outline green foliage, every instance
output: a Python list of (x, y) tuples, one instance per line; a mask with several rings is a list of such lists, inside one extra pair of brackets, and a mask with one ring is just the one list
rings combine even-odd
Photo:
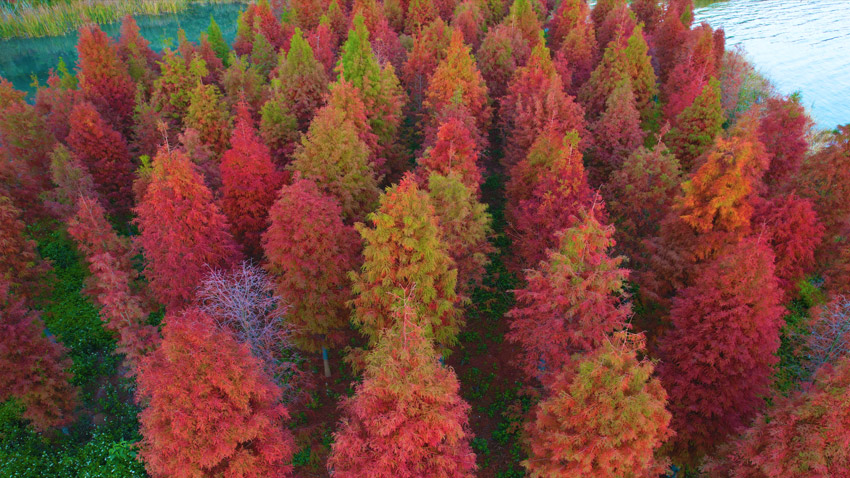
[(225, 67), (229, 65), (229, 55), (230, 49), (226, 41), (225, 41), (221, 30), (211, 14), (210, 19), (210, 23), (207, 30), (208, 40), (217, 57), (220, 58)]

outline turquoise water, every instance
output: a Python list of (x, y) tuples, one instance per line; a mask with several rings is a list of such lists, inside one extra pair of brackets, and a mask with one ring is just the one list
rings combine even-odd
[(706, 21), (714, 27), (723, 27), (727, 37), (727, 47), (742, 46), (752, 63), (785, 95), (798, 91), (802, 94), (803, 101), (820, 128), (832, 128), (837, 125), (850, 123), (850, 0), (726, 0), (695, 9), (696, 22)]
[[(77, 58), (76, 46), (78, 35), (76, 31), (60, 37), (24, 38), (0, 40), (0, 75), (11, 81), (17, 89), (29, 92), (33, 92), (31, 75), (35, 74), (39, 81), (44, 84), (50, 69), (57, 65), (60, 56), (71, 69)], [(198, 3), (179, 13), (166, 15), (140, 15), (135, 17), (143, 36), (150, 41), (153, 49), (160, 51), (167, 46), (176, 47), (178, 29), (184, 29), (189, 40), (196, 41), (207, 28), (211, 15), (221, 28), (224, 37), (229, 43), (235, 38), (237, 17), (244, 5), (237, 3), (202, 4)], [(120, 28), (120, 22), (101, 26), (111, 37), (117, 38)]]

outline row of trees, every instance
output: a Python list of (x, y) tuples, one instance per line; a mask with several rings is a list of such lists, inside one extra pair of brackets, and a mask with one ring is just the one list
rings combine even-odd
[[(182, 35), (177, 49), (155, 53), (129, 17), (116, 43), (94, 25), (81, 28), (76, 74), (61, 66), (30, 104), (4, 80), (0, 81), (0, 301), (5, 329), (0, 344), (0, 399), (15, 397), (27, 407), (25, 417), (42, 430), (73, 421), (75, 402), (64, 347), (43, 333), (35, 301), (45, 269), (23, 225), (55, 219), (67, 227), (89, 269), (85, 292), (100, 309), (105, 328), (114, 334), (142, 404), (140, 456), (152, 476), (288, 476), (295, 447), (287, 418), (309, 378), (297, 365), (296, 354), (320, 352), (343, 347), (358, 331), (363, 343), (347, 355), (364, 377), (344, 404), (327, 467), (334, 476), (472, 476), (476, 469), (468, 412), (455, 371), (443, 364), (465, 326), (464, 305), (485, 274), (493, 226), (480, 188), (488, 171), (504, 171), (509, 267), (524, 278), (507, 318), (524, 382), (542, 398), (526, 418), (527, 470), (531, 476), (647, 476), (665, 472), (669, 463), (702, 467), (708, 476), (839, 476), (847, 471), (847, 349), (848, 217), (850, 127), (838, 128), (818, 150), (809, 151), (810, 122), (798, 97), (765, 96), (752, 103), (741, 93), (750, 72), (738, 54), (725, 50), (723, 31), (693, 24), (691, 0), (599, 0), (592, 11), (584, 0), (491, 2), (296, 1), (287, 6), (253, 3), (241, 14), (232, 51), (214, 22), (196, 45)], [(812, 314), (807, 361), (813, 383), (768, 407), (785, 309), (811, 274), (822, 276), (831, 299)], [(162, 306), (166, 312), (160, 328), (149, 317)], [(143, 271), (133, 265), (141, 252)]]

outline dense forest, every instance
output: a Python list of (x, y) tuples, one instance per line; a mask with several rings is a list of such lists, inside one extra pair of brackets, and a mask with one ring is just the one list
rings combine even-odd
[(176, 31), (175, 48), (154, 52), (129, 15), (114, 40), (93, 23), (80, 26), (77, 65), (61, 62), (31, 98), (0, 78), (0, 474), (4, 477), (292, 477), (453, 478), (581, 477), (850, 478), (850, 175), (850, 125), (817, 132), (798, 95), (782, 96), (709, 24), (693, 24), (693, 0), (560, 0), (261, 0), (242, 11), (232, 46), (213, 21), (197, 43)]

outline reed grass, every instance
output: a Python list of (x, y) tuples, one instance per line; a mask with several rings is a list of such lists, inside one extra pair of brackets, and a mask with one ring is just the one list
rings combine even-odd
[[(0, 38), (60, 36), (74, 30), (88, 21), (103, 24), (119, 21), (126, 15), (144, 14), (149, 15), (172, 14), (186, 9), (188, 5), (198, 0), (73, 0), (38, 4), (22, 1), (11, 3), (6, 0), (0, 0)], [(229, 3), (236, 0), (202, 0), (206, 3)]]

